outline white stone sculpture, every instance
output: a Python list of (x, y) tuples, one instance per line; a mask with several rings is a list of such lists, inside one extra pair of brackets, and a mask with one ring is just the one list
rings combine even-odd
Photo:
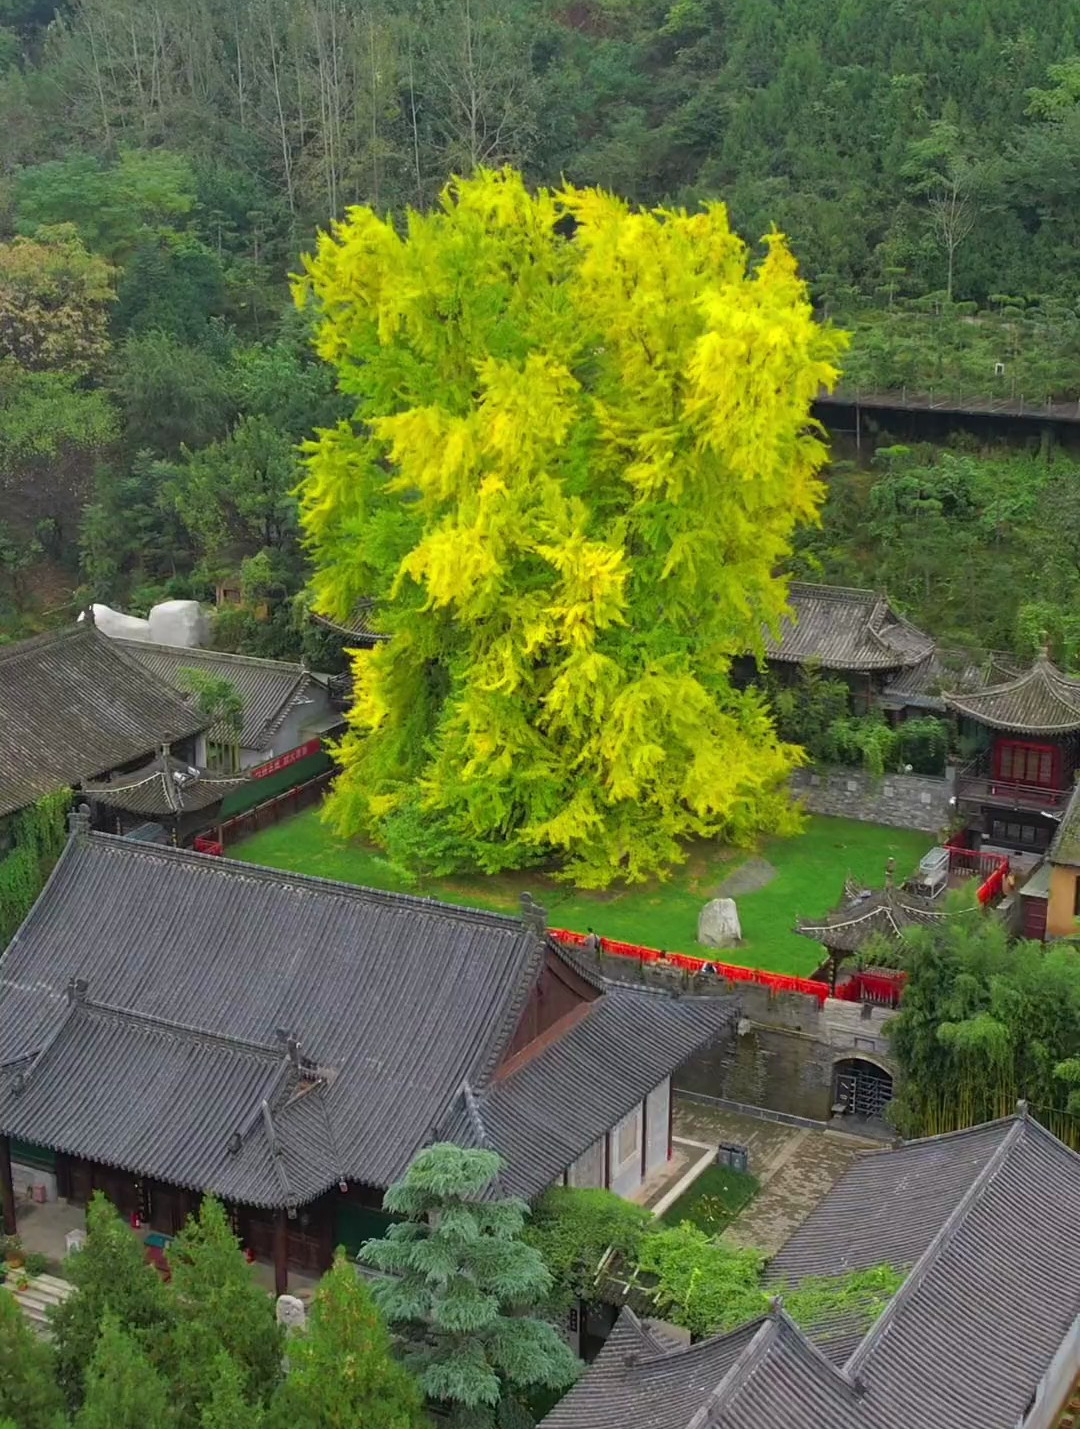
[(170, 600), (154, 605), (149, 614), (149, 639), (155, 643), (187, 648), (198, 648), (206, 643), (209, 633), (208, 621), (199, 603), (193, 600)]
[[(95, 625), (102, 633), (111, 638), (149, 642), (152, 638), (150, 624), (148, 620), (130, 616), (99, 603), (95, 603), (91, 607)], [(80, 622), (85, 621), (85, 613), (81, 613), (78, 618)]]
[(707, 947), (722, 949), (734, 947), (741, 941), (741, 928), (735, 900), (728, 898), (716, 898), (707, 903), (699, 916), (697, 936), (698, 943)]
[(277, 1297), (275, 1314), (277, 1322), (285, 1329), (287, 1334), (300, 1333), (306, 1329), (306, 1310), (303, 1302), (295, 1296), (284, 1294)]

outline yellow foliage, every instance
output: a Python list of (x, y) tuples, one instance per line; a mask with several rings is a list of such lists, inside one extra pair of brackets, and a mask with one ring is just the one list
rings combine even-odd
[(318, 312), (318, 346), (357, 403), (354, 418), (311, 442), (302, 494), (318, 607), (340, 618), (361, 595), (374, 596), (390, 642), (356, 662), (356, 694), (330, 814), (344, 832), (367, 831), (396, 853), (497, 869), (555, 855), (568, 874), (587, 886), (664, 871), (690, 834), (747, 840), (761, 830), (793, 827), (784, 784), (800, 753), (780, 743), (757, 696), (731, 688), (730, 658), (756, 649), (786, 608), (781, 568), (796, 524), (816, 518), (825, 448), (809, 416), (813, 398), (835, 382), (843, 336), (817, 324), (784, 238), (770, 234), (764, 259), (754, 266), (722, 207), (642, 212), (599, 190), (530, 191), (509, 169), (454, 183), (434, 213), (409, 215), (404, 236), (368, 209), (355, 209), (320, 240), (295, 289)]

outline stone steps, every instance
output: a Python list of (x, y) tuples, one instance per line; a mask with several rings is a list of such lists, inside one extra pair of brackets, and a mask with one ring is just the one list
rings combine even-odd
[(37, 1327), (43, 1329), (48, 1326), (48, 1308), (60, 1305), (73, 1289), (71, 1283), (57, 1277), (44, 1274), (30, 1279), (27, 1289), (17, 1290), (11, 1277), (4, 1286), (9, 1290), (27, 1318)]

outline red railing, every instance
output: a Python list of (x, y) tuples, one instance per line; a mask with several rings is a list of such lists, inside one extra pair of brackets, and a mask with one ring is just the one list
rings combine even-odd
[[(748, 982), (767, 987), (774, 992), (794, 992), (814, 997), (821, 1005), (829, 995), (828, 985), (808, 979), (772, 973), (763, 970), (732, 965), (709, 959), (662, 951), (604, 938), (599, 941), (604, 954), (635, 959), (644, 964), (659, 963), (693, 973), (710, 968), (720, 977), (733, 983)], [(562, 929), (551, 929), (552, 936), (569, 946), (582, 947), (587, 943), (587, 935)]]
[(864, 970), (855, 973), (838, 985), (835, 995), (840, 1000), (866, 1002), (882, 1006), (894, 1007), (899, 1004), (908, 975), (902, 971), (878, 970)]
[(1001, 897), (1009, 868), (1009, 856), (991, 852), (971, 849), (951, 844), (946, 846), (949, 854), (949, 872), (961, 875), (981, 877), (982, 881), (977, 892), (977, 898), (980, 905), (985, 906)]

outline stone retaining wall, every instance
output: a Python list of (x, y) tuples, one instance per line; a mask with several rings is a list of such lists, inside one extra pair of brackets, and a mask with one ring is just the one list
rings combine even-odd
[(885, 774), (879, 778), (859, 769), (811, 768), (796, 771), (791, 780), (791, 787), (811, 813), (850, 818), (895, 827), (917, 830), (936, 835), (949, 825), (953, 811), (949, 802), (953, 792), (952, 779), (910, 774)]

